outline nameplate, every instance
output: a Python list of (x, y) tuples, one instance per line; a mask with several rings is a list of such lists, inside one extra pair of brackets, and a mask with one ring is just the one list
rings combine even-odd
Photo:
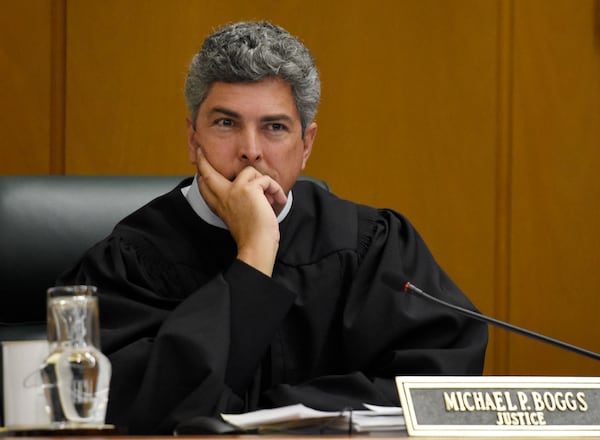
[(408, 435), (415, 436), (600, 436), (600, 377), (485, 376), (404, 376), (395, 378), (404, 414)]

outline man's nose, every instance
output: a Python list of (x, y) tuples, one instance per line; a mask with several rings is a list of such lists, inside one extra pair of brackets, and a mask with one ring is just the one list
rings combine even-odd
[(259, 138), (257, 134), (254, 130), (246, 130), (240, 140), (239, 151), (239, 155), (241, 160), (250, 164), (252, 164), (262, 159), (262, 151)]

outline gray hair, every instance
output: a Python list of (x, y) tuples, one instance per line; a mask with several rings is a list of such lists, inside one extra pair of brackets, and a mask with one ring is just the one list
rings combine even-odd
[(199, 52), (193, 57), (185, 83), (185, 96), (194, 126), (199, 107), (206, 98), (214, 82), (226, 82), (230, 83), (258, 81), (271, 77), (278, 77), (288, 82), (291, 86), (294, 99), (301, 121), (303, 133), (315, 117), (320, 98), (320, 83), (319, 74), (313, 57), (307, 48), (296, 38), (280, 27), (267, 22), (240, 22), (226, 25), (218, 29), (205, 40)]

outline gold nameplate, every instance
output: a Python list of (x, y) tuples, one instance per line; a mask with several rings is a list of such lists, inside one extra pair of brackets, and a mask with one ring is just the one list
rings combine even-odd
[(481, 376), (403, 376), (395, 378), (404, 414), (408, 434), (412, 436), (548, 436), (553, 435), (600, 436), (600, 377)]

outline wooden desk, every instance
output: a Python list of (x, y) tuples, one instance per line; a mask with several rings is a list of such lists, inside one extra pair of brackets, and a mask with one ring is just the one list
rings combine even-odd
[[(164, 440), (179, 438), (191, 440), (195, 439), (204, 440), (320, 440), (331, 439), (374, 440), (374, 438), (388, 439), (407, 438), (407, 434), (385, 434), (361, 435), (357, 434), (349, 435), (345, 434), (335, 435), (316, 435), (312, 436), (300, 435), (280, 435), (276, 434), (262, 435), (238, 435), (234, 436), (214, 435), (166, 436), (137, 436), (115, 435), (96, 435), (90, 432), (83, 435), (79, 434), (68, 435), (36, 436), (23, 435), (19, 434), (15, 436), (0, 434), (3, 439), (24, 439), (22, 438), (45, 440), (71, 440), (84, 437), (96, 440)], [(522, 440), (549, 439), (556, 440), (567, 439), (571, 440), (580, 439), (600, 438), (600, 430), (597, 435), (589, 436), (519, 436), (515, 437), (511, 436), (499, 437), (469, 437), (469, 439), (499, 439)], [(444, 440), (461, 438), (465, 437), (441, 437), (412, 437), (417, 440)]]

